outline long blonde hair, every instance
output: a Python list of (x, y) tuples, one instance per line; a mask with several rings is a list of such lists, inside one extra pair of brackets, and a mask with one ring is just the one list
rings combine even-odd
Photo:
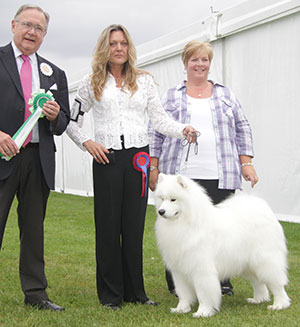
[(138, 75), (145, 72), (135, 67), (136, 55), (136, 50), (132, 40), (129, 33), (125, 27), (121, 25), (117, 24), (113, 24), (104, 29), (99, 38), (93, 55), (92, 65), (91, 86), (93, 90), (95, 99), (98, 101), (100, 100), (102, 95), (109, 71), (110, 45), (109, 41), (111, 32), (116, 31), (121, 31), (123, 32), (128, 43), (128, 60), (124, 65), (122, 74), (123, 76), (123, 84), (122, 89), (128, 89), (132, 95), (136, 92), (138, 88), (136, 80)]

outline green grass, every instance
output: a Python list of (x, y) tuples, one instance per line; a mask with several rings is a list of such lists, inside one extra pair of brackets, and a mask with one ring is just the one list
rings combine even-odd
[(63, 194), (51, 193), (45, 225), (45, 249), (46, 271), (49, 285), (48, 290), (50, 299), (66, 308), (66, 312), (51, 312), (41, 311), (24, 306), (18, 273), (18, 263), (19, 247), (16, 211), (16, 203), (14, 203), (8, 222), (3, 245), (3, 249), (0, 253), (0, 327), (31, 327), (35, 326), (48, 327), (91, 327), (95, 326), (112, 327), (149, 326), (162, 327), (185, 326), (190, 327), (197, 326), (230, 327), (277, 326), (300, 326), (300, 295), (299, 279), (300, 265), (300, 224), (282, 223), (287, 237), (289, 250), (289, 274), (290, 282), (287, 288), (287, 292), (292, 300), (292, 306), (286, 310), (278, 312), (271, 312), (267, 310), (267, 304), (251, 305), (246, 303), (245, 298), (253, 295), (250, 283), (238, 278), (233, 279), (235, 293), (234, 297), (223, 297), (221, 312), (214, 317), (195, 319), (192, 314), (176, 315), (170, 313), (170, 307), (177, 306), (177, 299), (169, 294), (166, 286), (164, 274), (164, 267), (156, 246), (154, 232), (155, 213), (152, 206), (148, 206), (144, 242), (144, 275), (147, 294), (150, 298), (160, 303), (159, 307), (125, 304), (120, 312), (113, 312), (104, 308), (99, 304), (96, 292), (95, 273), (93, 206), (93, 199), (89, 198)]

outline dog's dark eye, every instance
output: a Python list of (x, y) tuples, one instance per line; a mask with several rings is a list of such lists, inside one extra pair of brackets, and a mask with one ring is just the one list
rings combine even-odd
[(171, 203), (172, 202), (176, 201), (176, 199), (171, 199)]

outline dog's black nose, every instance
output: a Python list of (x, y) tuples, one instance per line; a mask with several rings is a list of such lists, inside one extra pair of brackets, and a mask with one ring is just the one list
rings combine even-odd
[(165, 210), (163, 209), (161, 209), (158, 211), (159, 215), (163, 216), (165, 214)]

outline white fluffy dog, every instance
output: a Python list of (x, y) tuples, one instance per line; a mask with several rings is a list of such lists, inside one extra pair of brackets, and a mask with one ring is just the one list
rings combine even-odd
[(274, 303), (267, 307), (272, 310), (280, 310), (290, 306), (290, 300), (283, 287), (288, 284), (287, 269), (287, 250), (283, 229), (267, 204), (261, 199), (248, 195), (237, 195), (215, 206), (203, 189), (195, 182), (181, 175), (168, 175), (160, 174), (155, 194), (155, 203), (158, 215), (155, 227), (157, 242), (165, 264), (172, 273), (179, 302), (176, 308), (172, 308), (170, 312), (179, 313), (186, 313), (191, 311), (191, 306), (197, 299), (199, 304), (198, 310), (192, 316), (197, 317), (210, 317), (220, 310), (221, 300), (221, 294), (220, 281), (235, 276), (241, 276), (250, 281), (254, 290), (253, 298), (248, 298), (247, 302), (256, 304), (270, 300), (269, 289), (274, 297)]

